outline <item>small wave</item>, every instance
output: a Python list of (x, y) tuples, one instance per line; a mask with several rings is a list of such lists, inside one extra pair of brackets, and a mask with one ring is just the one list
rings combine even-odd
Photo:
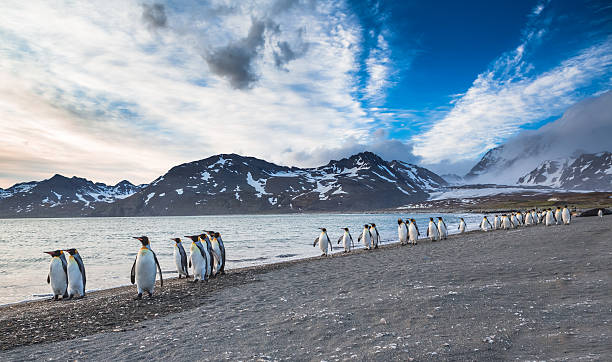
[(298, 256), (298, 254), (282, 254), (280, 255), (275, 256), (278, 258), (288, 258), (296, 256)]

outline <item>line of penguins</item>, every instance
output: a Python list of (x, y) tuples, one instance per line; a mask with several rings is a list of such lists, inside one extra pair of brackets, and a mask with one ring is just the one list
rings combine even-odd
[(511, 229), (523, 226), (531, 226), (540, 224), (548, 226), (561, 224), (565, 225), (569, 225), (571, 221), (572, 215), (566, 204), (563, 208), (558, 207), (554, 210), (551, 208), (540, 210), (533, 209), (524, 211), (514, 211), (509, 214), (497, 215), (494, 216), (493, 222), (492, 224), (485, 214), (480, 225), (481, 230), (485, 231), (501, 229)]
[[(207, 281), (221, 274), (225, 274), (226, 257), (224, 244), (219, 232), (205, 230), (204, 234), (184, 236), (191, 239), (190, 252), (188, 257), (180, 238), (172, 238), (174, 245), (173, 254), (179, 278), (190, 278), (189, 268), (191, 268), (194, 283)], [(86, 273), (82, 258), (75, 248), (44, 252), (52, 257), (47, 278), (47, 282), (51, 287), (53, 294), (53, 300), (58, 300), (60, 296), (64, 299), (81, 298), (85, 297)], [(163, 287), (163, 277), (161, 268), (156, 255), (147, 236), (132, 237), (139, 240), (141, 245), (131, 269), (130, 279), (132, 284), (136, 284), (138, 293), (136, 299), (141, 299), (145, 291), (152, 298), (158, 270), (160, 279), (160, 286)], [(67, 260), (65, 251), (69, 255)]]

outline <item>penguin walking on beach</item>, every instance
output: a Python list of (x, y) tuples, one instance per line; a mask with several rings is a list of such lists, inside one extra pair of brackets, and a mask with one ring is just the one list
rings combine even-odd
[(180, 238), (171, 238), (175, 243), (173, 250), (173, 254), (178, 275), (179, 280), (181, 276), (185, 276), (185, 278), (189, 278), (187, 256), (183, 246)]
[(558, 225), (562, 222), (562, 211), (560, 207), (556, 207), (558, 208), (555, 211), (555, 224)]
[(142, 246), (137, 255), (131, 270), (131, 282), (132, 284), (136, 283), (138, 292), (136, 299), (142, 299), (143, 292), (147, 292), (150, 298), (152, 297), (155, 285), (157, 271), (159, 271), (160, 277), (160, 286), (163, 287), (163, 278), (161, 268), (155, 253), (151, 249), (149, 238), (145, 235), (140, 237), (133, 237), (141, 242)]
[(438, 226), (439, 237), (440, 239), (444, 239), (446, 240), (448, 236), (448, 229), (442, 217), (438, 217), (437, 228)]
[(49, 271), (47, 279), (47, 283), (50, 284), (53, 294), (53, 300), (58, 300), (59, 296), (62, 296), (62, 299), (68, 298), (67, 287), (68, 287), (67, 262), (62, 250), (57, 250), (53, 251), (48, 251), (44, 252), (52, 257), (49, 267)]
[(466, 230), (467, 226), (463, 218), (460, 218), (460, 220), (459, 224), (458, 229), (460, 233), (464, 233)]
[(527, 211), (525, 214), (525, 220), (524, 224), (525, 226), (529, 226), (533, 225), (533, 220), (532, 215), (530, 211)]
[(206, 262), (206, 278), (210, 278), (214, 277), (213, 273), (213, 269), (214, 257), (212, 251), (212, 246), (210, 245), (210, 241), (207, 234), (202, 234), (198, 235), (201, 245), (203, 245), (205, 252), (207, 264)]
[(224, 263), (224, 257), (223, 252), (221, 248), (219, 240), (214, 235), (210, 236), (210, 237), (212, 249), (214, 253), (216, 258), (214, 266), (215, 270), (215, 274), (217, 275), (221, 273), (221, 269)]
[[(485, 232), (490, 230), (494, 228), (487, 218), (487, 216), (484, 216), (482, 221), (481, 222), (480, 226), (481, 230), (485, 231)], [(495, 217), (497, 218), (497, 214)]]
[(198, 235), (194, 235), (190, 236), (184, 236), (192, 240), (190, 247), (190, 254), (188, 260), (188, 266), (192, 268), (193, 282), (195, 283), (199, 281), (201, 282), (207, 280), (207, 273), (208, 265), (207, 267), (208, 260), (207, 251), (202, 244)]
[(515, 226), (513, 222), (510, 217), (506, 214), (503, 214), (501, 218), (501, 228), (505, 230), (514, 228)]
[(598, 211), (598, 215), (600, 219), (600, 221), (603, 221), (603, 218), (604, 214), (602, 209), (599, 209)]
[(438, 240), (440, 240), (440, 238), (437, 225), (436, 224), (433, 219), (434, 218), (430, 218), (427, 230), (427, 237), (429, 237), (431, 242)]
[(563, 224), (565, 225), (569, 225), (571, 221), (571, 214), (569, 208), (565, 205), (562, 210), (561, 215)]
[(345, 253), (351, 251), (351, 248), (354, 248), (354, 244), (353, 239), (349, 231), (349, 228), (346, 227), (341, 229), (345, 230), (344, 231), (343, 235), (338, 239), (337, 243), (338, 245), (342, 241)]
[(331, 242), (327, 233), (326, 228), (320, 228), (321, 232), (319, 236), (314, 240), (313, 247), (315, 247), (318, 242), (319, 246), (319, 247), (322, 252), (322, 256), (327, 256), (332, 250), (333, 252), (333, 246)]
[(495, 214), (493, 225), (493, 230), (497, 230), (497, 229), (501, 228), (501, 221), (497, 214), (496, 216)]
[(368, 224), (365, 224), (363, 229), (362, 232), (358, 238), (358, 242), (362, 241), (366, 250), (370, 250), (371, 248), (371, 239), (372, 239), (370, 231), (369, 226)]
[(545, 224), (546, 226), (550, 226), (557, 222), (557, 220), (553, 212), (549, 207), (545, 215)]
[(84, 265), (81, 256), (75, 248), (70, 249), (64, 250), (70, 254), (67, 261), (68, 289), (68, 294), (70, 300), (75, 296), (81, 298), (85, 296), (86, 278), (86, 274)]
[(377, 229), (376, 224), (372, 223), (370, 225), (370, 232), (372, 239), (372, 244), (375, 249), (378, 248), (380, 241), (380, 235)]
[(521, 224), (519, 217), (518, 217), (516, 212), (512, 212), (510, 218), (511, 222), (514, 226), (518, 228)]
[(405, 245), (407, 243), (408, 239), (408, 228), (405, 222), (400, 218), (398, 220), (398, 235), (401, 245)]
[(408, 227), (408, 232), (409, 240), (412, 245), (417, 245), (417, 241), (420, 234), (415, 218), (411, 218)]
[(224, 243), (221, 236), (219, 232), (212, 231), (208, 231), (209, 236), (212, 240), (213, 237), (218, 243), (219, 250), (221, 258), (221, 264), (219, 269), (219, 273), (221, 274), (225, 274), (224, 270), (226, 262), (226, 254)]

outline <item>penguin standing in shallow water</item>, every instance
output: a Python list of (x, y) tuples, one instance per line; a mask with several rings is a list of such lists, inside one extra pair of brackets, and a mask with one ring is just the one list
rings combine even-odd
[(370, 225), (370, 232), (372, 239), (372, 244), (375, 249), (378, 248), (380, 241), (380, 236), (376, 226), (376, 224), (372, 223)]
[(131, 282), (132, 284), (136, 283), (138, 292), (136, 299), (142, 299), (143, 292), (147, 292), (150, 298), (152, 297), (155, 285), (156, 275), (157, 271), (159, 271), (160, 277), (160, 286), (163, 287), (163, 278), (161, 268), (155, 254), (150, 247), (150, 242), (147, 236), (142, 236), (140, 237), (133, 237), (141, 242), (142, 246), (137, 255), (131, 270)]
[(67, 288), (68, 284), (67, 269), (67, 263), (62, 250), (56, 250), (54, 251), (50, 251), (44, 252), (52, 257), (49, 267), (49, 271), (47, 279), (47, 283), (51, 286), (54, 295), (53, 299), (57, 301), (60, 295), (64, 299), (68, 297)]
[(64, 250), (69, 253), (67, 269), (68, 281), (68, 291), (69, 299), (72, 299), (76, 294), (80, 298), (85, 297), (86, 278), (86, 274), (84, 265), (82, 259), (80, 255), (75, 248)]
[(398, 235), (401, 245), (405, 245), (407, 243), (408, 239), (408, 228), (405, 222), (400, 218), (398, 220)]
[(413, 245), (417, 245), (418, 236), (420, 236), (420, 233), (415, 219), (411, 217), (408, 227), (408, 231), (410, 243)]
[(326, 256), (329, 252), (333, 251), (333, 247), (328, 235), (327, 234), (326, 228), (320, 228), (321, 232), (319, 236), (315, 240), (313, 244), (314, 248), (318, 242), (319, 246), (319, 247), (322, 252), (322, 256)]
[(467, 227), (465, 222), (463, 218), (460, 218), (460, 222), (458, 228), (458, 229), (460, 233), (464, 233), (466, 231), (466, 227)]
[(430, 217), (430, 219), (427, 230), (427, 237), (431, 238), (430, 239), (430, 241), (434, 241), (439, 240), (439, 236), (438, 229), (436, 223), (432, 220), (434, 219)]
[(561, 215), (563, 223), (563, 224), (568, 225), (570, 224), (571, 219), (571, 215), (570, 211), (567, 206), (566, 204), (562, 210)]
[(341, 229), (345, 230), (344, 231), (343, 235), (338, 239), (337, 243), (340, 244), (341, 240), (343, 242), (344, 252), (349, 252), (351, 251), (351, 247), (354, 248), (353, 238), (352, 237), (349, 231), (349, 228), (346, 227)]
[(365, 224), (361, 234), (360, 234), (358, 238), (358, 242), (363, 242), (365, 250), (369, 250), (371, 247), (371, 235), (368, 224)]
[(173, 254), (175, 262), (177, 268), (178, 278), (179, 280), (183, 275), (185, 278), (189, 278), (187, 256), (183, 246), (180, 238), (174, 238), (172, 239), (175, 243), (173, 250)]
[[(485, 231), (485, 232), (494, 228), (495, 227), (491, 224), (487, 218), (487, 216), (484, 216), (482, 221), (481, 222), (480, 226), (481, 230)], [(495, 217), (497, 218), (497, 214)]]
[(438, 227), (439, 237), (440, 239), (444, 239), (446, 240), (448, 236), (448, 229), (442, 217), (438, 217), (438, 221), (437, 225)]
[(188, 266), (192, 268), (193, 280), (194, 283), (207, 280), (207, 263), (208, 261), (205, 248), (202, 244), (198, 235), (194, 235), (190, 236), (184, 236), (192, 240), (190, 247), (190, 255), (188, 259)]

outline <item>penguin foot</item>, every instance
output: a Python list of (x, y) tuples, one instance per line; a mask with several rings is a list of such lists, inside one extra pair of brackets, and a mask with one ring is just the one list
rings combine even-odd
[(58, 295), (54, 295), (54, 296), (51, 300), (57, 301), (59, 298), (59, 296)]
[(152, 292), (148, 291), (147, 291), (149, 298), (152, 298), (153, 296)]
[(137, 297), (134, 298), (134, 300), (141, 300), (142, 298), (142, 293), (138, 293)]

